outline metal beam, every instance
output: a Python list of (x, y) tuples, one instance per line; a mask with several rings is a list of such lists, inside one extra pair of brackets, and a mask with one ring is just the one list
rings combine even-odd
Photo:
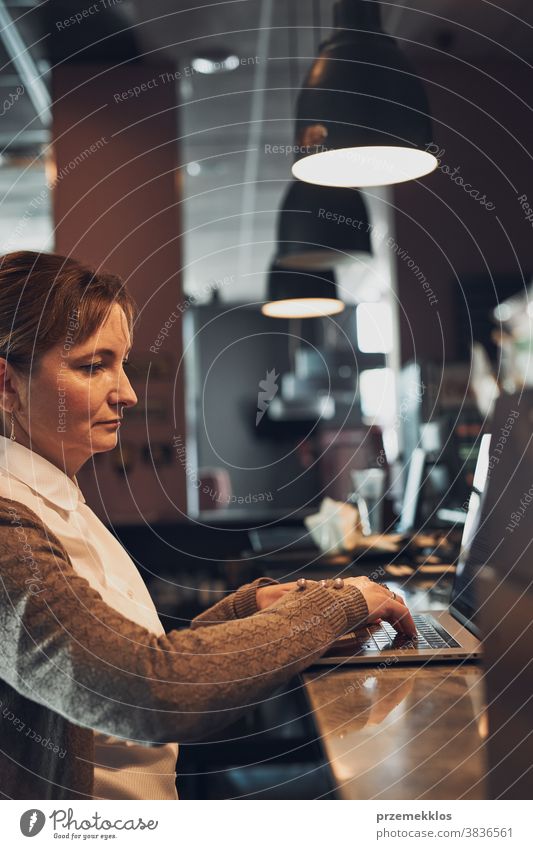
[(240, 229), (239, 238), (240, 242), (239, 255), (239, 274), (241, 278), (250, 272), (250, 260), (253, 250), (251, 240), (254, 224), (254, 215), (256, 207), (257, 184), (260, 158), (259, 149), (263, 131), (264, 107), (269, 51), (273, 13), (273, 0), (262, 0), (261, 4), (258, 30), (257, 49), (257, 54), (261, 59), (254, 69), (254, 94), (252, 98), (248, 138), (248, 149), (245, 160)]
[(21, 80), (39, 118), (46, 126), (50, 125), (52, 120), (51, 105), (51, 98), (48, 90), (42, 79), (36, 64), (33, 59), (8, 11), (5, 0), (0, 0), (0, 35), (9, 58), (20, 76)]
[[(24, 147), (26, 145), (30, 147), (40, 144), (45, 144), (49, 142), (49, 134), (47, 130), (23, 130), (17, 134), (17, 149)], [(0, 147), (7, 147), (13, 140), (13, 133), (0, 132)]]

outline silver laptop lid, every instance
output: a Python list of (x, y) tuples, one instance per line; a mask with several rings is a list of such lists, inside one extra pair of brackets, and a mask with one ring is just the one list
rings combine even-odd
[(533, 534), (532, 530), (533, 512), (533, 387), (514, 394), (502, 394), (496, 403), (492, 426), (493, 437), (488, 485), (483, 507), (483, 515), (487, 516), (486, 529), (484, 536), (485, 560), (497, 573), (502, 581), (511, 581), (529, 591), (533, 574)]
[(467, 514), (462, 536), (461, 549), (454, 578), (450, 601), (450, 613), (478, 637), (480, 628), (476, 622), (478, 607), (474, 591), (474, 581), (478, 570), (483, 564), (483, 532), (479, 533), (482, 508), (489, 468), (491, 435), (486, 433), (481, 440), (474, 476), (472, 491), (469, 498)]

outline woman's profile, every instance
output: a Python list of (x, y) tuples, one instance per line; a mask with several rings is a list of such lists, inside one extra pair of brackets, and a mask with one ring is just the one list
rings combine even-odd
[(9, 799), (178, 799), (175, 784), (179, 743), (199, 740), (221, 729), (317, 659), (345, 631), (383, 617), (404, 633), (414, 633), (414, 623), (402, 599), (367, 578), (283, 584), (262, 577), (224, 598), (185, 627), (165, 633), (152, 600), (134, 561), (86, 503), (75, 475), (93, 455), (114, 449), (121, 421), (137, 398), (126, 373), (137, 309), (120, 278), (59, 255), (23, 251), (0, 256), (0, 615), (0, 794)]

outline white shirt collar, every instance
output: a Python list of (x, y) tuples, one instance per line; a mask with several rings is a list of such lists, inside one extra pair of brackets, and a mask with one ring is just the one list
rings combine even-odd
[(54, 504), (70, 512), (77, 508), (79, 501), (85, 503), (85, 499), (80, 489), (75, 476), (72, 480), (60, 469), (37, 453), (17, 442), (11, 440), (4, 436), (0, 436), (0, 471), (25, 483), (33, 490)]

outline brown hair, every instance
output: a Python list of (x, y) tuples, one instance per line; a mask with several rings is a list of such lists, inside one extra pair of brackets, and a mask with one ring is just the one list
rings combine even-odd
[(38, 368), (41, 356), (60, 341), (68, 337), (70, 344), (82, 343), (94, 333), (105, 320), (112, 306), (117, 303), (124, 311), (131, 336), (138, 311), (135, 303), (119, 277), (104, 271), (97, 271), (73, 259), (56, 254), (27, 251), (17, 251), (0, 256), (0, 355), (25, 375)]

